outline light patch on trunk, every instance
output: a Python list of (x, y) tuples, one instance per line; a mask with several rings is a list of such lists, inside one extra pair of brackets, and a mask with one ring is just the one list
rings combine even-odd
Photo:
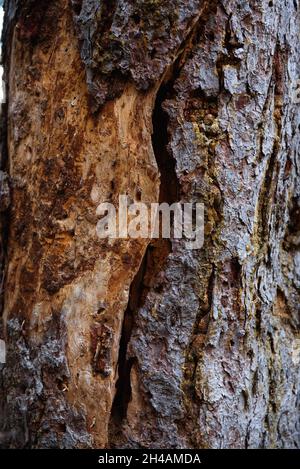
[(2, 340), (0, 340), (0, 362), (1, 364), (5, 364), (6, 362), (6, 345), (4, 341)]

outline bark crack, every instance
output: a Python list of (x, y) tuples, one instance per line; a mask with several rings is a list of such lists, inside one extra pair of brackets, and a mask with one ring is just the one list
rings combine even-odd
[[(172, 242), (168, 239), (163, 239), (160, 232), (160, 239), (150, 241), (140, 267), (131, 284), (127, 308), (124, 315), (119, 351), (118, 366), (118, 379), (116, 385), (116, 392), (111, 411), (111, 421), (109, 426), (110, 436), (110, 443), (113, 444), (116, 432), (120, 431), (120, 425), (127, 416), (127, 408), (131, 398), (131, 390), (130, 375), (132, 366), (136, 361), (135, 357), (128, 356), (128, 348), (134, 324), (135, 315), (145, 302), (150, 288), (154, 285), (158, 274), (162, 269), (169, 255), (172, 251)], [(171, 79), (162, 83), (157, 93), (152, 116), (153, 131), (152, 136), (152, 146), (160, 176), (159, 203), (167, 203), (171, 205), (180, 200), (180, 187), (176, 172), (176, 163), (168, 148), (169, 141), (168, 130), (169, 118), (163, 107), (163, 102), (172, 95), (174, 83), (179, 72), (179, 65), (184, 49), (184, 47), (172, 67)]]
[(116, 392), (112, 407), (110, 427), (113, 428), (116, 424), (120, 424), (126, 416), (128, 403), (129, 403), (131, 396), (130, 374), (134, 359), (127, 356), (128, 346), (131, 336), (133, 325), (135, 311), (141, 306), (141, 293), (146, 266), (147, 250), (138, 271), (134, 278), (130, 287), (128, 303), (124, 315), (119, 348), (118, 367), (118, 379), (116, 383)]
[(274, 113), (273, 117), (276, 130), (272, 151), (267, 164), (263, 181), (260, 191), (258, 201), (258, 213), (260, 214), (257, 226), (260, 233), (260, 246), (266, 246), (266, 241), (268, 238), (269, 223), (272, 207), (272, 203), (276, 190), (278, 174), (278, 158), (281, 148), (283, 117), (283, 87), (285, 60), (284, 54), (277, 42), (273, 60), (273, 72), (271, 82), (274, 92)]

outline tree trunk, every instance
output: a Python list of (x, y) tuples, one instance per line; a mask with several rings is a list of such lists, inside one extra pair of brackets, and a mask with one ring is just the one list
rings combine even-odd
[[(300, 280), (300, 215), (299, 106), (295, 91), (300, 75), (300, 6), (298, 0), (209, 0), (112, 0), (5, 0), (4, 59), (7, 100), (2, 116), (1, 199), (1, 263), (3, 272), (2, 337), (6, 344), (7, 356), (1, 372), (2, 446), (7, 447), (54, 448), (300, 448), (299, 398), (300, 362), (299, 298)], [(205, 244), (201, 250), (187, 250), (184, 239), (99, 239), (96, 230), (99, 202), (117, 203), (119, 194), (127, 194), (130, 200), (148, 202), (199, 202), (205, 204)]]

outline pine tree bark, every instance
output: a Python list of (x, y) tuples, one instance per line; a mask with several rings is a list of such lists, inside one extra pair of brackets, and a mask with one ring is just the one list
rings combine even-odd
[[(299, 143), (300, 115), (295, 91), (300, 75), (300, 6), (298, 0), (273, 1), (201, 0), (101, 0), (5, 0), (4, 57), (7, 104), (3, 106), (0, 186), (1, 206), (2, 336), (7, 348), (7, 363), (1, 367), (1, 402), (2, 446), (7, 447), (52, 448), (300, 448), (300, 344), (299, 321), (300, 255), (300, 176)], [(98, 203), (108, 201), (116, 204), (120, 193), (145, 202), (201, 202), (205, 204), (205, 244), (201, 250), (186, 250), (184, 241), (139, 239), (99, 240), (96, 232)]]

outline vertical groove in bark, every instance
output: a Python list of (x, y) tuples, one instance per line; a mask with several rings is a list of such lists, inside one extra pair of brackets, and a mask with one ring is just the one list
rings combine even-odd
[(116, 392), (111, 411), (111, 418), (109, 426), (109, 431), (111, 435), (113, 433), (119, 425), (120, 426), (127, 413), (127, 407), (131, 397), (130, 375), (133, 359), (128, 359), (127, 354), (128, 345), (130, 340), (134, 319), (134, 315), (139, 307), (141, 306), (141, 298), (147, 257), (149, 248), (147, 248), (146, 253), (142, 261), (141, 265), (130, 286), (128, 304), (124, 316), (120, 341), (117, 371), (118, 369), (118, 379), (116, 383)]
[(169, 93), (172, 93), (172, 88), (176, 75), (176, 63), (172, 70), (172, 75), (173, 75), (167, 83), (163, 83), (158, 91), (154, 108), (152, 120), (153, 127), (152, 142), (154, 152), (160, 175), (160, 186), (159, 203), (167, 203), (171, 205), (174, 203), (179, 201), (179, 185), (175, 168), (176, 163), (168, 149), (169, 138), (168, 137), (168, 115), (163, 109), (163, 103), (167, 98)]
[[(109, 429), (110, 437), (109, 442), (111, 447), (117, 447), (121, 426), (127, 414), (128, 403), (131, 399), (131, 390), (130, 375), (132, 367), (136, 362), (136, 358), (128, 356), (128, 348), (136, 315), (147, 299), (147, 285), (151, 284), (164, 265), (169, 255), (172, 251), (172, 245), (170, 240), (162, 238), (160, 229), (160, 239), (150, 241), (139, 270), (131, 284), (127, 309), (124, 314), (122, 333), (120, 341), (118, 368), (119, 377), (116, 386), (116, 393), (112, 408)], [(156, 95), (152, 118), (152, 145), (159, 173), (160, 181), (159, 197), (157, 202), (160, 204), (165, 203), (172, 204), (179, 201), (179, 185), (176, 173), (174, 160), (168, 149), (168, 115), (163, 109), (163, 104), (172, 90), (176, 76), (176, 65), (180, 59), (177, 59), (172, 69), (172, 77), (168, 76), (168, 81), (162, 83)]]

